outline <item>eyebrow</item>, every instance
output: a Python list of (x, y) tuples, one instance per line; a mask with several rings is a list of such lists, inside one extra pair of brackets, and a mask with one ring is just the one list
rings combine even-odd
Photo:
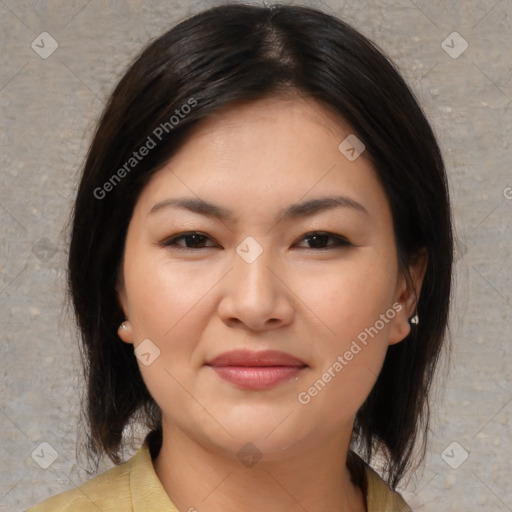
[[(368, 210), (360, 203), (346, 196), (328, 196), (309, 200), (299, 203), (293, 204), (283, 209), (279, 212), (279, 216), (282, 220), (286, 220), (306, 217), (331, 209), (340, 207), (349, 208), (364, 214), (369, 215)], [(207, 201), (197, 198), (168, 198), (154, 205), (151, 209), (148, 215), (152, 214), (165, 208), (171, 207), (188, 210), (201, 215), (217, 218), (221, 220), (232, 220), (234, 214), (229, 210)]]

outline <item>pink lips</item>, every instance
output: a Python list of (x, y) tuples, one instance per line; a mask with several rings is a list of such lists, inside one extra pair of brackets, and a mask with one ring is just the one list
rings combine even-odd
[(212, 367), (221, 378), (242, 388), (255, 390), (268, 389), (283, 381), (291, 379), (307, 366), (303, 361), (283, 352), (277, 351), (269, 351), (253, 352), (245, 350), (236, 350), (224, 353), (208, 362), (207, 365)]

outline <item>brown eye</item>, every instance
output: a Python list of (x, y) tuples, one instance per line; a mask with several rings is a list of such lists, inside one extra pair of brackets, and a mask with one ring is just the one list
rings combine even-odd
[[(210, 239), (208, 236), (201, 233), (195, 232), (191, 232), (187, 233), (183, 233), (165, 240), (162, 244), (163, 246), (170, 247), (168, 246), (175, 247), (181, 249), (200, 249), (209, 247), (213, 246), (205, 246), (206, 241)], [(177, 242), (182, 240), (185, 240), (185, 245)]]
[[(344, 246), (351, 246), (350, 242), (343, 237), (332, 233), (326, 232), (312, 232), (304, 236), (301, 240), (304, 240), (311, 244), (309, 248), (318, 249), (329, 249)], [(334, 243), (329, 243), (328, 244), (329, 240), (334, 240)]]

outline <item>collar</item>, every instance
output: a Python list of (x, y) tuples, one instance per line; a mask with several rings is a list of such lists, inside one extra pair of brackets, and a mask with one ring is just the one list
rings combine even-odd
[[(153, 465), (147, 436), (142, 446), (128, 463), (130, 465), (129, 472), (130, 476), (129, 481), (133, 510), (135, 512), (179, 512), (172, 503), (156, 474)], [(400, 494), (390, 489), (384, 481), (370, 466), (365, 464), (367, 483), (367, 506), (368, 512), (410, 512), (411, 510), (402, 498)]]

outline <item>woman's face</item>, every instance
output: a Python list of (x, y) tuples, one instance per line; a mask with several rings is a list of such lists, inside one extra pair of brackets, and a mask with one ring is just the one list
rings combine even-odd
[[(195, 133), (163, 169), (154, 174), (138, 199), (128, 230), (119, 296), (130, 327), (119, 332), (123, 340), (135, 346), (139, 368), (149, 391), (161, 409), (164, 422), (210, 449), (234, 454), (250, 441), (269, 460), (334, 439), (338, 434), (351, 431), (354, 416), (370, 392), (381, 369), (388, 345), (401, 341), (409, 333), (408, 317), (413, 315), (414, 300), (404, 277), (399, 273), (391, 214), (386, 195), (363, 151), (358, 158), (349, 141), (338, 147), (352, 131), (317, 102), (297, 97), (290, 99), (265, 99), (227, 109), (202, 122)], [(296, 360), (226, 360), (217, 366), (208, 364), (217, 356), (234, 350), (283, 352)]]

